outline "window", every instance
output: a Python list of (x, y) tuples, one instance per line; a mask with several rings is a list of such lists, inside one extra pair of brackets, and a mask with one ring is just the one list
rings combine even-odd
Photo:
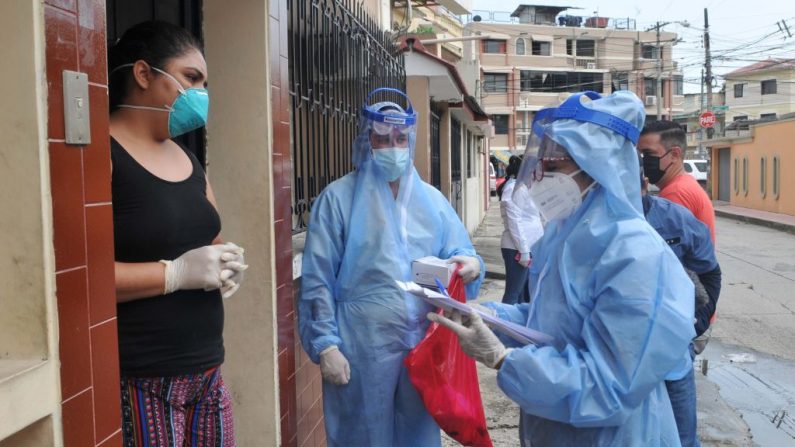
[(743, 92), (744, 84), (736, 84), (732, 87), (734, 87), (734, 98), (739, 98), (743, 97)]
[(589, 90), (602, 93), (604, 89), (603, 84), (603, 73), (577, 72), (548, 72), (524, 70), (520, 72), (520, 87), (522, 91), (551, 92), (577, 92)]
[(766, 158), (762, 157), (760, 160), (760, 191), (763, 198), (766, 196)]
[(613, 82), (612, 87), (613, 91), (622, 90), (629, 90), (629, 78), (628, 73), (615, 73), (613, 76)]
[(595, 40), (577, 40), (577, 56), (590, 57), (595, 57)]
[(744, 196), (748, 194), (748, 160), (747, 156), (743, 158), (742, 165), (742, 184)]
[(744, 115), (737, 115), (733, 117), (732, 121), (748, 120), (748, 116)]
[(517, 55), (525, 55), (525, 42), (524, 38), (517, 38), (516, 43), (516, 50), (515, 50)]
[(492, 115), (492, 119), (495, 130), (495, 134), (500, 135), (507, 135), (509, 126), (509, 115)]
[(774, 156), (773, 161), (773, 194), (776, 200), (779, 198), (780, 190), (780, 161), (778, 156)]
[(739, 194), (739, 179), (740, 175), (739, 170), (739, 162), (738, 158), (735, 158), (734, 161), (734, 188), (735, 194)]
[(695, 162), (696, 169), (700, 172), (706, 173), (707, 171), (708, 163), (706, 162)]
[(487, 53), (506, 54), (506, 42), (503, 40), (490, 39), (486, 39), (482, 41), (482, 53)]
[(656, 78), (648, 77), (644, 79), (645, 96), (656, 96), (657, 92), (656, 87)]
[(532, 41), (532, 55), (550, 56), (551, 52), (551, 42), (536, 41)]
[(507, 81), (508, 77), (507, 73), (485, 73), (484, 75), (483, 88), (485, 92), (498, 92), (503, 93), (507, 92)]
[(761, 82), (761, 95), (772, 94), (777, 94), (777, 82), (775, 78), (771, 80), (766, 80)]
[[(595, 57), (595, 40), (576, 40), (576, 56), (589, 57)], [(567, 39), (566, 44), (566, 55), (574, 55), (574, 51), (575, 41), (572, 39)]]
[(659, 52), (658, 48), (654, 45), (641, 45), (641, 57), (644, 59), (658, 59)]
[(676, 95), (683, 95), (683, 77), (681, 76), (674, 76), (672, 77), (673, 89), (673, 94)]
[(777, 118), (777, 114), (775, 113), (762, 113), (764, 114), (760, 114), (760, 119), (763, 120), (774, 120)]
[(684, 169), (687, 173), (691, 173), (693, 169), (692, 170), (692, 166), (688, 163), (684, 163)]

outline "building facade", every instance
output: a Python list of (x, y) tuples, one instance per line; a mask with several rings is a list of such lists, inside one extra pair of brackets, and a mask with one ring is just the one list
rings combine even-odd
[(480, 40), (465, 42), (464, 60), (479, 60), (480, 76), (473, 91), (482, 99), (482, 104), (494, 123), (495, 134), (491, 151), (506, 159), (500, 152), (521, 153), (527, 141), (535, 112), (550, 105), (559, 103), (571, 93), (588, 90), (608, 94), (616, 90), (632, 90), (646, 105), (647, 119), (664, 118), (683, 112), (684, 101), (682, 75), (670, 57), (676, 37), (675, 33), (636, 30), (633, 20), (618, 20), (605, 17), (580, 17), (560, 14), (568, 8), (551, 6), (521, 5), (506, 19), (506, 14), (495, 13), (483, 14), (465, 25), (464, 36), (481, 36)]
[(791, 118), (751, 125), (748, 136), (721, 139), (710, 142), (712, 182), (712, 199), (728, 202), (732, 205), (795, 216), (795, 176), (789, 178), (788, 174), (795, 172), (795, 141), (792, 137), (795, 133), (795, 117)]
[(778, 118), (787, 113), (795, 112), (795, 63), (795, 59), (774, 59), (770, 58), (733, 71), (725, 75), (725, 92), (727, 109), (727, 123), (738, 121), (772, 120)]

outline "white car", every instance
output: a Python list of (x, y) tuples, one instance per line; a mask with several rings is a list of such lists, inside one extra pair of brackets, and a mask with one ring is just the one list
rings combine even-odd
[(694, 159), (692, 160), (684, 160), (684, 170), (689, 174), (703, 186), (706, 185), (707, 180), (708, 168), (708, 164), (707, 160), (698, 160)]

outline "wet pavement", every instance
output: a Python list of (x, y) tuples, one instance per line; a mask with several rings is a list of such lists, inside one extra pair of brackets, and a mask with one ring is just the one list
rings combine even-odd
[(795, 363), (762, 353), (739, 347), (726, 345), (714, 340), (696, 360), (697, 369), (701, 369), (702, 361), (707, 360), (707, 380), (719, 386), (719, 394), (728, 404), (739, 412), (750, 428), (754, 444), (761, 446), (795, 447)]

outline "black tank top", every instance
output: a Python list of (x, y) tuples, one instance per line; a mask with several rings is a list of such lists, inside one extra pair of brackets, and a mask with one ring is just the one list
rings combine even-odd
[[(142, 166), (115, 140), (111, 138), (112, 177), (115, 259), (119, 262), (156, 262), (161, 259), (172, 260), (189, 250), (210, 244), (219, 233), (221, 227), (219, 215), (206, 196), (206, 178), (198, 160), (189, 151), (185, 151), (193, 166), (192, 174), (185, 181), (173, 182), (156, 177)], [(122, 375), (148, 377), (170, 376), (197, 373), (223, 363), (224, 351), (222, 335), (224, 315), (220, 291), (180, 290), (174, 293), (117, 304), (120, 366)]]

